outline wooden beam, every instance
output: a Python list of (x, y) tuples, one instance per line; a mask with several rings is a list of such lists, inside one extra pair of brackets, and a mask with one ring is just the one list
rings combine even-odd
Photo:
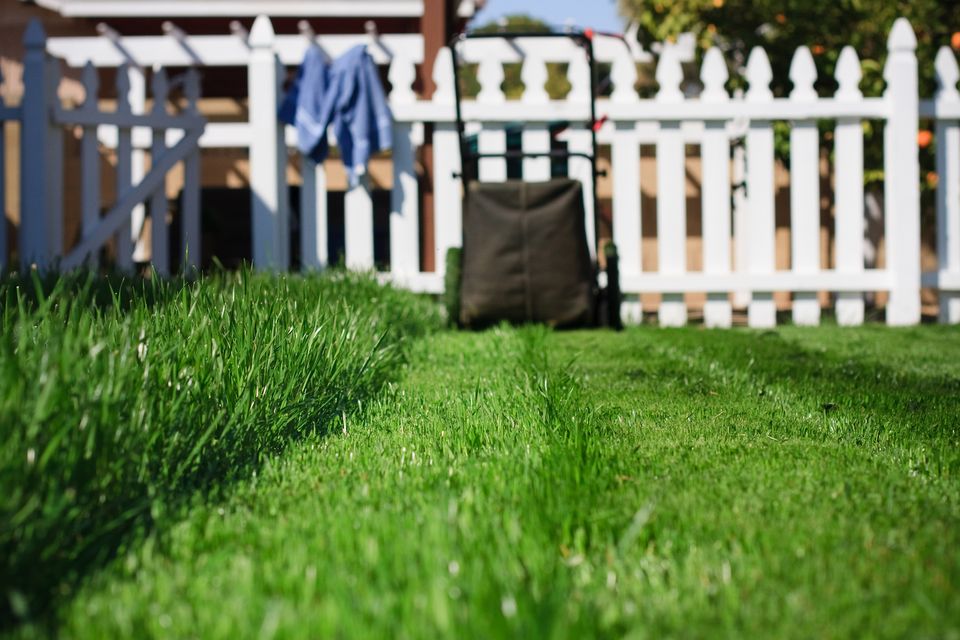
[[(424, 0), (423, 12), (421, 16), (421, 31), (423, 38), (423, 61), (419, 69), (419, 86), (423, 99), (430, 99), (436, 87), (432, 78), (434, 62), (440, 49), (446, 45), (452, 35), (451, 30), (452, 20), (451, 2), (447, 0)], [(434, 226), (435, 214), (433, 145), (432, 140), (433, 128), (432, 124), (424, 124), (424, 142), (421, 148), (421, 164), (424, 170), (423, 181), (421, 187), (423, 210), (421, 224), (421, 269), (426, 272), (433, 272), (437, 267), (434, 257), (435, 251), (435, 237)]]

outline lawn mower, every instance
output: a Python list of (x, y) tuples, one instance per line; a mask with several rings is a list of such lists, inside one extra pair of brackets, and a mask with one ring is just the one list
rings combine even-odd
[[(597, 79), (591, 32), (569, 30), (561, 32), (510, 32), (458, 34), (449, 44), (453, 59), (456, 121), (461, 161), (460, 178), (463, 184), (463, 227), (462, 248), (451, 248), (446, 257), (445, 301), (450, 320), (463, 328), (482, 328), (501, 323), (540, 323), (556, 327), (621, 327), (618, 261), (614, 244), (604, 244), (602, 266), (591, 257), (585, 226), (585, 197), (592, 197), (594, 238), (598, 238), (597, 155), (596, 133), (600, 124), (596, 116)], [(568, 38), (576, 43), (587, 58), (590, 75), (590, 120), (584, 124), (590, 130), (592, 147), (589, 153), (568, 150), (564, 144), (552, 144), (549, 151), (525, 151), (508, 144), (502, 153), (481, 153), (474, 137), (467, 135), (462, 111), (461, 62), (460, 48), (467, 39)], [(523, 158), (551, 158), (551, 178), (543, 181), (524, 180), (520, 174)], [(508, 177), (506, 181), (486, 182), (480, 180), (479, 161), (488, 158), (503, 158), (508, 166)], [(574, 156), (588, 159), (593, 177), (589, 194), (580, 181), (569, 177), (568, 160)], [(507, 128), (507, 138), (519, 137), (523, 124)], [(577, 123), (557, 123), (550, 127), (552, 133)]]

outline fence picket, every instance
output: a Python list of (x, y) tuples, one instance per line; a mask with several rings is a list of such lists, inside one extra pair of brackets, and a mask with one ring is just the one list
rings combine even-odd
[(527, 55), (524, 60), (521, 69), (521, 79), (524, 85), (524, 90), (522, 98), (524, 103), (534, 105), (540, 105), (548, 103), (549, 97), (545, 87), (548, 78), (548, 74), (545, 59), (535, 55)]
[(362, 174), (357, 185), (349, 188), (345, 196), (344, 211), (346, 266), (353, 269), (368, 270), (374, 268), (374, 216), (369, 174)]
[[(620, 273), (626, 277), (640, 277), (642, 268), (641, 255), (642, 240), (641, 223), (640, 148), (635, 123), (618, 123), (615, 128), (611, 148), (611, 161), (613, 177), (613, 239), (618, 249)], [(639, 300), (625, 300), (620, 309), (625, 321), (638, 322), (642, 321), (642, 311)]]
[[(99, 144), (96, 125), (84, 125), (81, 142), (81, 237), (87, 237), (98, 224), (101, 204), (100, 181), (100, 165)], [(89, 61), (82, 71), (82, 82), (86, 94), (82, 109), (91, 114), (95, 114), (99, 111), (98, 104), (99, 80), (97, 70)]]
[(301, 161), (302, 185), (300, 209), (301, 243), (301, 265), (303, 270), (317, 270), (326, 268), (329, 262), (328, 249), (328, 227), (327, 182), (326, 173), (323, 163), (317, 163), (308, 156), (302, 156)]
[(416, 98), (412, 85), (416, 78), (416, 71), (414, 61), (408, 57), (394, 57), (391, 61), (388, 73), (388, 79), (392, 87), (389, 97), (391, 103), (396, 104), (407, 104), (415, 102)]
[[(585, 226), (588, 246), (592, 258), (596, 258), (596, 231), (594, 214), (593, 185), (594, 181), (593, 168), (589, 159), (582, 157), (570, 157), (568, 163), (568, 172), (570, 177), (579, 181), (582, 185), (584, 197), (585, 213)], [(585, 154), (592, 153), (591, 131), (581, 128), (567, 132), (568, 151)]]
[[(730, 243), (731, 205), (730, 146), (724, 122), (706, 122), (701, 148), (702, 165), (703, 267), (705, 273), (713, 275), (729, 275), (731, 271)], [(701, 78), (704, 88), (700, 98), (705, 102), (716, 103), (728, 102), (729, 98), (725, 86), (729, 76), (722, 54), (718, 48), (712, 47), (707, 51), (702, 65)], [(732, 312), (729, 294), (725, 292), (710, 292), (704, 307), (704, 322), (707, 327), (729, 327), (732, 323)]]
[(506, 99), (502, 87), (504, 80), (504, 71), (502, 62), (496, 58), (490, 57), (484, 57), (479, 63), (477, 71), (477, 79), (480, 85), (480, 90), (476, 98), (477, 102), (483, 104), (502, 104)]
[(416, 136), (411, 124), (397, 122), (394, 126), (393, 141), (393, 189), (391, 193), (390, 236), (390, 249), (391, 272), (408, 276), (419, 273), (419, 187), (415, 167)]
[[(46, 186), (50, 188), (47, 238), (53, 256), (61, 256), (65, 251), (64, 219), (65, 133), (64, 126), (51, 120), (49, 110), (37, 115), (43, 119), (49, 132), (47, 136), (48, 145)], [(61, 105), (58, 92), (62, 77), (62, 68), (60, 60), (53, 58), (48, 58), (46, 66), (47, 71), (48, 95), (56, 106)]]
[[(791, 244), (792, 270), (797, 273), (816, 273), (820, 271), (820, 210), (819, 133), (816, 121), (811, 119), (792, 121), (790, 140), (791, 198)], [(800, 103), (814, 103), (818, 97), (813, 85), (818, 77), (812, 54), (807, 47), (799, 47), (794, 54), (789, 74), (794, 86), (789, 99)], [(818, 325), (820, 320), (820, 303), (816, 292), (795, 292), (793, 298), (792, 314), (794, 323), (798, 325)]]
[[(835, 133), (835, 152), (836, 212), (835, 224), (836, 268), (839, 273), (862, 274), (864, 270), (864, 198), (863, 175), (864, 167), (862, 122), (856, 118), (839, 118), (837, 122)], [(848, 46), (843, 49), (838, 60), (835, 74), (839, 86), (836, 96), (837, 100), (856, 102), (863, 98), (859, 86), (862, 75), (859, 59), (853, 48)], [(862, 292), (838, 292), (836, 298), (836, 316), (838, 324), (845, 326), (861, 325), (864, 320), (864, 297)]]
[[(679, 121), (667, 121), (661, 123), (656, 146), (657, 192), (658, 271), (665, 275), (680, 275), (686, 272), (686, 198), (685, 145)], [(682, 102), (684, 98), (680, 87), (683, 77), (681, 64), (673, 49), (667, 49), (661, 54), (655, 75), (660, 87), (656, 97), (657, 102), (672, 103)], [(664, 326), (681, 326), (687, 323), (687, 311), (683, 293), (663, 293), (659, 309), (659, 323)]]
[[(938, 119), (936, 126), (938, 184), (937, 189), (937, 253), (940, 272), (960, 276), (960, 123), (956, 120)], [(950, 48), (942, 47), (936, 56), (935, 67), (938, 87), (935, 96), (935, 102), (960, 104), (960, 92), (956, 89), (960, 74), (956, 59)], [(941, 285), (939, 296), (939, 320), (944, 323), (960, 323), (960, 292)]]
[(904, 18), (897, 18), (888, 40), (888, 55), (883, 76), (887, 83), (885, 94), (890, 106), (889, 119), (884, 131), (885, 164), (885, 211), (884, 215), (887, 269), (892, 273), (892, 283), (886, 311), (886, 320), (889, 325), (912, 325), (920, 322), (920, 221), (918, 123), (918, 72), (916, 54), (916, 38), (908, 21)]
[[(484, 123), (483, 128), (477, 135), (478, 152), (482, 153), (501, 154), (506, 150), (506, 133), (502, 124), (490, 123)], [(479, 179), (484, 182), (501, 182), (507, 180), (507, 167), (506, 160), (500, 156), (493, 158), (480, 158), (479, 163)]]
[[(775, 269), (775, 250), (774, 134), (771, 120), (750, 120), (746, 143), (748, 220), (748, 271), (755, 275), (772, 274)], [(746, 95), (746, 101), (757, 103), (772, 102), (773, 96), (769, 87), (772, 80), (772, 71), (765, 50), (755, 46), (748, 59), (747, 74), (749, 89)], [(776, 309), (771, 291), (752, 291), (748, 311), (748, 326), (767, 328), (776, 326)]]
[[(202, 253), (201, 234), (201, 172), (199, 147), (186, 156), (184, 163), (184, 182), (182, 190), (181, 225), (181, 245), (180, 256), (184, 269), (197, 269), (201, 264)], [(195, 67), (191, 67), (185, 72), (184, 85), (184, 94), (187, 100), (186, 113), (199, 116), (200, 82), (199, 73)]]
[[(129, 127), (117, 126), (117, 139), (116, 192), (118, 200), (132, 188), (132, 156), (133, 152), (132, 131)], [(126, 225), (120, 229), (116, 235), (116, 267), (122, 271), (127, 272), (133, 268), (133, 240), (130, 226)], [(131, 86), (128, 64), (118, 68), (116, 79), (117, 105), (116, 110), (118, 114), (131, 114), (130, 90)]]
[[(170, 275), (169, 242), (169, 227), (167, 223), (168, 207), (165, 180), (161, 182), (150, 198), (151, 238), (151, 262), (156, 272), (162, 276)], [(155, 69), (152, 82), (153, 116), (163, 116), (166, 112), (166, 102), (169, 90), (168, 78), (164, 69)], [(158, 158), (162, 157), (167, 148), (164, 129), (154, 128), (152, 132), (151, 165), (155, 164)]]
[[(630, 277), (639, 277), (642, 269), (641, 254), (642, 235), (641, 228), (640, 152), (636, 122), (615, 122), (613, 126), (613, 138), (611, 142), (611, 166), (613, 182), (612, 214), (613, 218), (613, 240), (618, 248), (620, 273)], [(617, 47), (611, 66), (610, 77), (614, 87), (609, 102), (618, 105), (635, 105), (640, 102), (635, 87), (637, 76), (636, 62), (626, 48)], [(638, 296), (632, 295), (625, 298), (621, 305), (621, 315), (624, 321), (639, 323), (642, 319), (642, 308)]]
[[(131, 262), (146, 262), (149, 257), (149, 249), (144, 232), (146, 216), (146, 207), (145, 203), (139, 203), (133, 208), (130, 218), (130, 231), (134, 246)], [(129, 65), (128, 74), (130, 83), (129, 96), (131, 112), (135, 114), (143, 114), (146, 109), (146, 78), (144, 69), (135, 65)], [(131, 184), (137, 184), (144, 179), (146, 172), (146, 150), (134, 148), (131, 157)], [(131, 132), (132, 137), (138, 136), (138, 129), (134, 128)]]
[[(447, 249), (462, 246), (462, 187), (460, 179), (455, 175), (462, 171), (460, 156), (459, 135), (453, 123), (436, 123), (433, 135), (434, 194), (437, 205), (434, 214), (434, 243), (436, 272), (441, 276), (445, 270)], [(449, 108), (452, 114), (454, 99), (453, 74), (453, 62), (450, 50), (443, 47), (438, 53), (434, 66), (433, 79), (435, 83), (434, 102)]]
[[(522, 135), (522, 147), (524, 152), (537, 153), (550, 152), (550, 133), (545, 125), (531, 125), (524, 128)], [(523, 158), (522, 175), (524, 180), (531, 181), (544, 181), (551, 178), (551, 164), (549, 156), (538, 158)]]
[(637, 79), (637, 72), (636, 63), (629, 51), (618, 47), (617, 52), (611, 63), (610, 76), (613, 87), (610, 97), (611, 102), (618, 104), (632, 104), (639, 101), (635, 86)]

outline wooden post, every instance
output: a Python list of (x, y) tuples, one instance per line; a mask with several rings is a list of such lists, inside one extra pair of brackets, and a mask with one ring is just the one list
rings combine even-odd
[(912, 325), (920, 322), (920, 215), (918, 125), (919, 107), (916, 38), (908, 21), (904, 18), (897, 18), (888, 40), (888, 56), (884, 72), (887, 85), (885, 96), (889, 106), (889, 117), (885, 130), (885, 226), (886, 266), (892, 281), (886, 312), (887, 325)]
[(283, 125), (278, 122), (277, 113), (279, 80), (278, 75), (278, 61), (274, 51), (275, 35), (269, 18), (262, 14), (255, 21), (248, 41), (252, 49), (248, 69), (249, 111), (252, 136), (250, 151), (250, 164), (253, 258), (255, 269), (281, 271), (288, 268), (289, 227), (287, 215), (286, 157)]
[[(435, 90), (434, 71), (434, 64), (440, 51), (445, 47), (451, 34), (452, 13), (449, 0), (424, 0), (421, 21), (421, 32), (423, 36), (423, 60), (419, 72), (419, 80), (423, 99), (428, 100), (432, 98)], [(424, 173), (422, 200), (423, 207), (421, 224), (422, 234), (421, 254), (422, 270), (428, 272), (441, 268), (444, 263), (442, 258), (437, 262), (434, 256), (440, 252), (436, 249), (435, 234), (436, 219), (434, 186), (435, 180), (435, 155), (433, 147), (433, 125), (428, 123), (424, 127), (424, 140), (420, 150)], [(446, 172), (446, 168), (442, 163), (436, 169)]]

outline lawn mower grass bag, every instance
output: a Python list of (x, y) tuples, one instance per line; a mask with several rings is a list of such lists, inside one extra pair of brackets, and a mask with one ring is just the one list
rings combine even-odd
[(596, 297), (596, 279), (585, 232), (585, 215), (581, 182), (567, 178), (556, 178), (545, 182), (512, 181), (490, 183), (469, 182), (465, 202), (459, 319), (462, 326), (478, 328), (504, 321), (542, 323), (557, 327), (587, 326), (593, 322)]

